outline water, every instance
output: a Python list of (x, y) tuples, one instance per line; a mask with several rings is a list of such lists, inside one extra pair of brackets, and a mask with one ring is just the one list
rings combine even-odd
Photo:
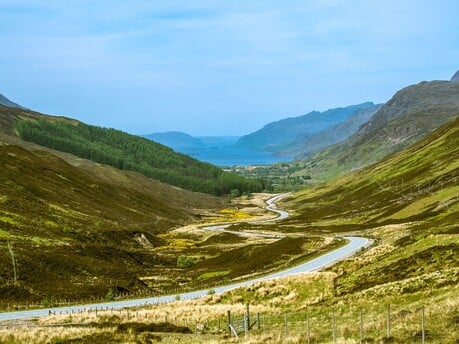
[(259, 152), (242, 149), (231, 146), (223, 146), (221, 147), (212, 147), (189, 149), (184, 148), (179, 151), (182, 153), (190, 156), (201, 161), (208, 162), (221, 167), (236, 166), (267, 165), (279, 162), (287, 162), (293, 159), (286, 157), (273, 157), (271, 152)]
[(271, 152), (261, 152), (253, 151), (243, 148), (238, 147), (235, 145), (240, 137), (234, 136), (205, 136), (193, 137), (184, 133), (170, 132), (157, 134), (143, 135), (147, 138), (168, 146), (176, 151), (187, 155), (201, 161), (207, 162), (222, 167), (261, 165), (268, 165), (280, 162), (287, 162), (293, 160), (288, 157), (274, 157)]

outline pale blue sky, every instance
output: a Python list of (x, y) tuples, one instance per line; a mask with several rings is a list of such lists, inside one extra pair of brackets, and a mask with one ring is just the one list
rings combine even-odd
[(0, 0), (0, 93), (25, 106), (46, 113), (70, 116), (92, 124), (116, 128), (138, 134), (174, 130), (184, 131), (196, 135), (241, 135), (258, 129), (268, 122), (309, 112), (368, 101), (385, 102), (400, 88), (424, 80), (449, 79), (459, 67), (459, 2), (455, 0), (388, 0), (384, 1), (294, 0), (225, 0), (61, 1)]

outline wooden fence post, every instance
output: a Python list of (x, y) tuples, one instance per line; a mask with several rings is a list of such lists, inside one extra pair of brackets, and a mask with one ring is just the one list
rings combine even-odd
[(288, 337), (288, 316), (286, 312), (284, 316), (285, 330), (285, 337)]
[(257, 311), (257, 329), (260, 330), (261, 328), (260, 319), (260, 315)]
[(228, 309), (227, 314), (228, 330), (229, 336), (231, 337), (231, 311), (229, 310)]
[(426, 343), (425, 342), (425, 320), (424, 305), (421, 309), (421, 324), (422, 330), (421, 328), (422, 332), (422, 344)]
[(360, 312), (359, 316), (360, 320), (360, 342), (361, 344), (363, 343), (364, 331), (363, 314), (362, 308), (361, 307), (359, 312)]
[(310, 344), (310, 331), (309, 316), (310, 315), (306, 314), (306, 319), (307, 335), (307, 344)]
[(336, 342), (336, 329), (335, 318), (334, 311), (332, 311), (332, 333), (333, 343), (335, 344)]
[(249, 303), (247, 303), (246, 306), (246, 317), (248, 326), (247, 326), (249, 330), (250, 324), (250, 312)]
[(387, 335), (386, 333), (387, 338), (390, 338), (391, 336), (391, 317), (390, 313), (391, 311), (391, 307), (389, 303), (387, 306)]
[(249, 321), (248, 314), (245, 314), (243, 321), (244, 320), (244, 336), (247, 340), (249, 327), (250, 326)]

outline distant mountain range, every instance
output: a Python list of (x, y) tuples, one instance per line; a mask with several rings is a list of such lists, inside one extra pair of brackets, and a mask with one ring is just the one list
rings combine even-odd
[(323, 112), (314, 111), (302, 116), (285, 119), (265, 125), (262, 129), (250, 134), (240, 137), (235, 136), (195, 137), (186, 133), (173, 131), (169, 132), (155, 133), (143, 135), (144, 137), (167, 146), (179, 152), (199, 158), (200, 155), (207, 156), (205, 150), (228, 148), (220, 153), (235, 155), (239, 150), (242, 154), (246, 154), (250, 151), (272, 153), (272, 156), (287, 157), (302, 156), (329, 146), (345, 139), (354, 133), (360, 126), (368, 121), (382, 105), (376, 105), (371, 102), (366, 103), (328, 110)]
[(155, 133), (144, 135), (142, 136), (151, 140), (167, 146), (177, 151), (181, 151), (182, 149), (195, 148), (203, 148), (205, 145), (201, 140), (190, 135), (182, 132), (170, 131), (172, 132)]
[(374, 114), (380, 109), (382, 105), (376, 105), (371, 107), (362, 109), (356, 111), (345, 120), (326, 129), (313, 134), (306, 134), (298, 135), (297, 138), (284, 149), (277, 151), (275, 154), (279, 156), (290, 156), (299, 158), (303, 158), (315, 152), (339, 142), (343, 141), (357, 131), (359, 127), (369, 121)]
[(143, 135), (146, 138), (167, 146), (179, 152), (186, 154), (190, 151), (197, 149), (218, 148), (234, 144), (240, 137), (234, 136), (211, 136), (195, 137), (183, 132), (169, 131), (171, 132), (162, 132)]
[(261, 129), (253, 133), (241, 137), (236, 144), (239, 147), (260, 151), (266, 151), (275, 152), (280, 151), (301, 145), (306, 137), (317, 133), (344, 121), (360, 110), (371, 109), (377, 106), (371, 102), (367, 102), (361, 104), (348, 106), (343, 108), (330, 109), (323, 112), (314, 111), (302, 116), (284, 119), (267, 124)]

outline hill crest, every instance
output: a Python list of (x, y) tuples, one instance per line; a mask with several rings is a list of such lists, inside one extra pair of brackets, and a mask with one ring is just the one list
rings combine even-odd
[(343, 173), (357, 169), (379, 161), (389, 154), (400, 150), (418, 141), (443, 124), (459, 116), (459, 83), (453, 83), (446, 81), (431, 81), (409, 86), (399, 91), (364, 125), (354, 134), (344, 141), (316, 153), (306, 160), (306, 167), (303, 173), (324, 179), (332, 178)]
[(0, 94), (0, 105), (9, 106), (7, 107), (12, 107), (16, 108), (25, 109), (24, 107), (16, 103), (11, 101), (11, 100), (4, 96), (5, 95)]

